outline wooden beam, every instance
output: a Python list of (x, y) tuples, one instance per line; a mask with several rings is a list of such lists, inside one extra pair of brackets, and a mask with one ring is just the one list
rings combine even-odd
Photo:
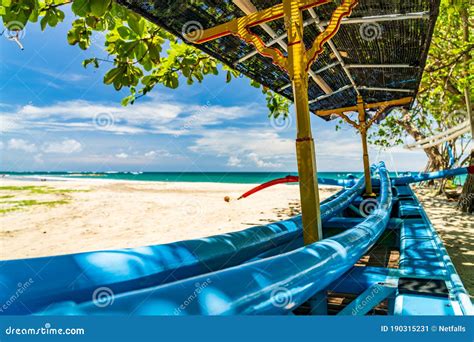
[[(377, 109), (383, 107), (391, 107), (409, 105), (413, 100), (412, 96), (399, 99), (374, 103), (366, 103), (365, 106), (366, 109)], [(350, 106), (348, 107), (343, 107), (335, 109), (323, 110), (319, 110), (315, 112), (316, 115), (321, 116), (329, 116), (333, 114), (345, 113), (346, 112), (358, 112), (358, 106)]]
[[(233, 0), (233, 3), (237, 6), (247, 15), (257, 12), (257, 9), (250, 0)], [(311, 70), (308, 71), (312, 79), (321, 89), (324, 93), (328, 94), (334, 92), (331, 88), (325, 81), (322, 77), (319, 76)], [(277, 38), (277, 33), (267, 24), (265, 23), (260, 26), (273, 38)], [(300, 1), (300, 8), (305, 8), (312, 5), (319, 4), (323, 3), (320, 1), (313, 1)], [(282, 40), (275, 41), (286, 51), (288, 50), (286, 43)], [(324, 1), (325, 4), (328, 1)], [(291, 86), (291, 84), (288, 85)]]
[(306, 70), (309, 70), (311, 66), (319, 54), (323, 53), (323, 45), (331, 39), (338, 31), (340, 27), (343, 18), (349, 16), (352, 12), (353, 8), (358, 4), (358, 0), (343, 0), (341, 5), (336, 8), (331, 17), (331, 19), (328, 25), (321, 34), (318, 35), (309, 51), (307, 51), (307, 63)]
[(233, 3), (237, 6), (247, 15), (252, 13), (257, 12), (257, 8), (248, 0), (233, 0)]

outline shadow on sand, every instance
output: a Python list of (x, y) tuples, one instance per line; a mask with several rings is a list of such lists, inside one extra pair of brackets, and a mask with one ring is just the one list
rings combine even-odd
[(415, 189), (416, 193), (435, 228), (442, 239), (451, 258), (467, 290), (474, 299), (474, 236), (473, 232), (474, 228), (474, 215), (463, 214), (456, 210), (456, 201), (447, 199), (442, 196), (433, 197), (427, 189)]

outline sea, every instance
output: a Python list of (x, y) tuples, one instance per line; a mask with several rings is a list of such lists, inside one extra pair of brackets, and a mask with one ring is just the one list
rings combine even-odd
[[(55, 179), (81, 178), (134, 181), (178, 182), (199, 182), (222, 183), (249, 184), (260, 184), (271, 180), (289, 175), (297, 176), (297, 172), (75, 172), (71, 171), (67, 172), (0, 172), (3, 177), (29, 180), (48, 179), (54, 180)], [(352, 175), (358, 179), (364, 173), (356, 172), (319, 172), (317, 177), (331, 179), (344, 179)], [(405, 172), (401, 173), (391, 173), (392, 177), (403, 175), (417, 174), (419, 172)]]

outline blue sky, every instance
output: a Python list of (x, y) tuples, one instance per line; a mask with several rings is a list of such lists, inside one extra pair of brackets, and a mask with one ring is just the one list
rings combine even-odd
[[(264, 97), (259, 90), (250, 86), (247, 78), (238, 79), (226, 84), (224, 74), (207, 77), (203, 83), (189, 86), (184, 82), (176, 91), (159, 86), (148, 96), (129, 106), (121, 107), (120, 100), (128, 94), (126, 89), (117, 93), (113, 88), (102, 83), (104, 69), (83, 68), (81, 63), (84, 58), (107, 56), (102, 47), (100, 35), (94, 37), (95, 42), (87, 52), (67, 44), (66, 34), (73, 17), (69, 13), (64, 23), (55, 28), (41, 32), (37, 24), (28, 25), (21, 40), (25, 48), (22, 52), (15, 43), (0, 36), (0, 127), (1, 131), (0, 152), (0, 170), (8, 171), (193, 171), (296, 171), (296, 162), (294, 150), (295, 122), (293, 107), (290, 120), (283, 125), (268, 120)], [(328, 123), (313, 116), (312, 121), (319, 171), (362, 171), (360, 138), (348, 127), (336, 132), (333, 122)], [(384, 159), (392, 171), (423, 170), (426, 160), (423, 153), (405, 151), (400, 146), (384, 152), (372, 146), (370, 152), (372, 161)]]

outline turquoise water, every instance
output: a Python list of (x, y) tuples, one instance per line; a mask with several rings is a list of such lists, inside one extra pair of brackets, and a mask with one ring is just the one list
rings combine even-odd
[[(107, 172), (105, 173), (97, 172), (7, 172), (0, 172), (10, 177), (35, 178), (49, 177), (72, 178), (86, 178), (101, 179), (120, 180), (143, 181), (176, 182), (201, 182), (224, 183), (241, 183), (259, 184), (277, 178), (284, 177), (288, 175), (297, 175), (296, 172), (196, 172), (145, 172), (141, 173), (135, 172)], [(363, 173), (343, 172), (319, 172), (317, 177), (322, 178), (336, 179), (345, 178), (349, 175), (360, 177)]]

